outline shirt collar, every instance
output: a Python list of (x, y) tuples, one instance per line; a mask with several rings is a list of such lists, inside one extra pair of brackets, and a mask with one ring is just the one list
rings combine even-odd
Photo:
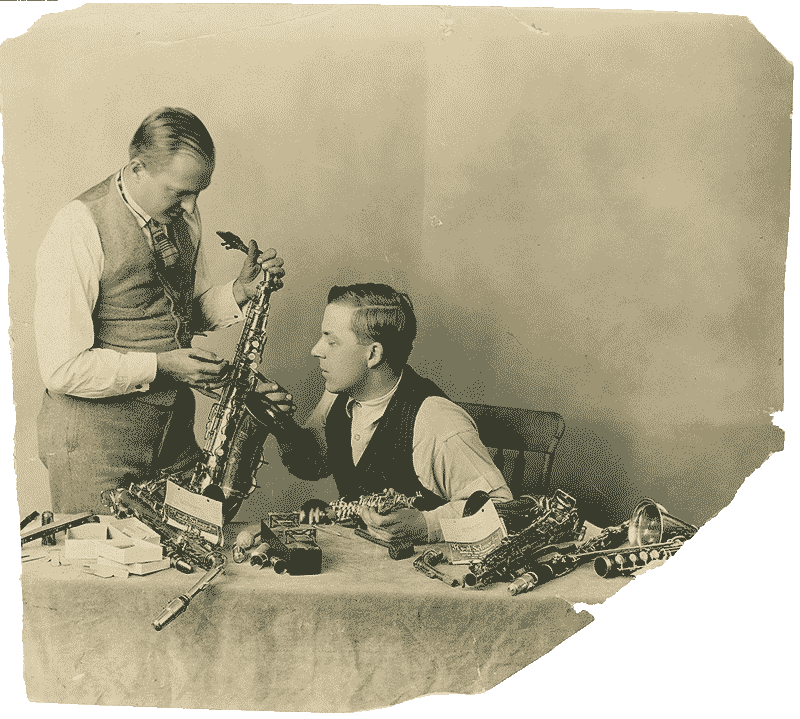
[(124, 166), (119, 172), (117, 176), (117, 187), (124, 202), (135, 218), (140, 227), (145, 227), (152, 217), (143, 210), (133, 198), (125, 183), (124, 176)]
[(358, 401), (351, 397), (348, 398), (346, 405), (346, 412), (351, 419), (353, 408), (356, 404), (360, 407), (365, 407), (374, 410), (386, 407), (397, 389), (402, 378), (402, 371), (395, 385), (384, 395), (376, 399), (365, 401)]

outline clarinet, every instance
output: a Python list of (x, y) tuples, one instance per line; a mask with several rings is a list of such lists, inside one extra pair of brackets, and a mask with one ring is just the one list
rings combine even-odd
[(507, 590), (512, 596), (529, 591), (552, 579), (561, 577), (588, 562), (593, 562), (596, 574), (607, 579), (630, 575), (655, 561), (664, 560), (674, 555), (685, 541), (683, 537), (676, 537), (668, 542), (651, 545), (604, 549), (593, 551), (577, 551), (563, 554), (557, 551), (540, 557), (528, 565), (523, 573), (507, 585)]
[(393, 488), (389, 488), (380, 493), (364, 495), (353, 501), (348, 502), (343, 499), (335, 500), (325, 511), (326, 515), (329, 520), (336, 523), (345, 522), (359, 516), (359, 509), (364, 508), (370, 508), (380, 515), (386, 515), (404, 508), (414, 508), (422, 493), (417, 493), (413, 498), (396, 492)]

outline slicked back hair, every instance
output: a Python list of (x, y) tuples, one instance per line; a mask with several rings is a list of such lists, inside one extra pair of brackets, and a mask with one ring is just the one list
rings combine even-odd
[(202, 158), (207, 162), (213, 164), (215, 159), (215, 150), (212, 138), (201, 120), (188, 110), (172, 107), (162, 107), (147, 116), (136, 131), (129, 146), (129, 155), (131, 160), (139, 156), (147, 167), (158, 170), (163, 167), (171, 157), (180, 152), (190, 152)]
[(407, 361), (412, 349), (417, 330), (417, 323), (411, 300), (407, 294), (398, 292), (388, 285), (373, 283), (364, 283), (345, 286), (335, 286), (329, 291), (328, 304), (335, 303), (351, 306), (356, 310), (353, 314), (350, 327), (362, 345), (378, 341), (383, 347), (384, 357), (391, 368), (395, 371), (400, 371)]

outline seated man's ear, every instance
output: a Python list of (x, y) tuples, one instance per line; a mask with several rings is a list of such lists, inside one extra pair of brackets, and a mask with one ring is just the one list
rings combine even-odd
[(377, 366), (384, 360), (384, 353), (382, 344), (378, 342), (372, 342), (369, 348), (369, 354), (367, 360), (367, 365), (369, 369), (375, 368)]

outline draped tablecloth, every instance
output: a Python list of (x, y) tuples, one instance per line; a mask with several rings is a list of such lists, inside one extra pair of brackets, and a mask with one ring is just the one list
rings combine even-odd
[[(453, 588), (413, 570), (413, 559), (390, 560), (386, 549), (354, 536), (352, 530), (338, 528), (317, 534), (323, 553), (323, 571), (316, 576), (290, 576), (229, 561), (224, 574), (191, 602), (186, 612), (158, 633), (150, 625), (169, 601), (188, 590), (201, 575), (184, 575), (173, 569), (146, 576), (102, 578), (82, 572), (78, 566), (57, 567), (45, 560), (24, 563), (22, 569), (24, 674), (29, 700), (36, 702), (192, 708), (335, 712), (381, 708), (431, 693), (482, 693), (531, 663), (592, 621), (588, 611), (574, 612), (573, 603), (599, 604), (631, 579), (601, 579), (588, 564), (527, 594), (511, 597), (502, 583), (482, 589)], [(453, 575), (467, 570), (446, 566)], [(238, 528), (232, 524), (228, 530), (234, 538)]]

